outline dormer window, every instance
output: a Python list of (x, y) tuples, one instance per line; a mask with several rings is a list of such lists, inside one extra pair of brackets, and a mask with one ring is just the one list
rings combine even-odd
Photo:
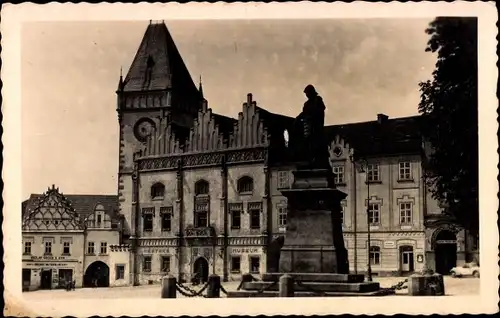
[(253, 192), (253, 186), (254, 186), (252, 177), (244, 176), (238, 180), (237, 187), (239, 193), (242, 194), (248, 194)]
[(209, 193), (209, 184), (207, 181), (203, 180), (199, 180), (195, 185), (195, 195), (208, 195)]
[(151, 188), (151, 197), (154, 199), (160, 199), (164, 197), (165, 187), (162, 183), (155, 183)]

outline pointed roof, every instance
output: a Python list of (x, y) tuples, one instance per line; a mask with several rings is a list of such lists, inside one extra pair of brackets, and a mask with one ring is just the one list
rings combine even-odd
[(128, 92), (158, 90), (164, 90), (170, 88), (174, 88), (187, 93), (193, 90), (198, 91), (168, 30), (165, 23), (150, 23), (147, 28), (127, 75), (124, 80), (123, 91)]

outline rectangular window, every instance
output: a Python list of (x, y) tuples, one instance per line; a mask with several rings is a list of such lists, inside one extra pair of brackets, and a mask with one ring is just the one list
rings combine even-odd
[(262, 202), (249, 202), (247, 207), (250, 217), (250, 228), (253, 229), (260, 229), (261, 226), (260, 221), (260, 215), (262, 211)]
[(194, 222), (194, 226), (197, 227), (207, 227), (208, 225), (209, 211), (209, 205), (210, 201), (209, 197), (197, 197), (195, 200)]
[(371, 265), (380, 265), (380, 248), (378, 247), (371, 247), (370, 250), (370, 254), (369, 256)]
[(102, 216), (101, 214), (97, 214), (97, 227), (100, 227), (102, 222)]
[(125, 265), (116, 265), (116, 280), (123, 279), (125, 278)]
[(87, 247), (87, 254), (95, 254), (95, 243), (90, 241), (89, 240)]
[(400, 162), (399, 165), (399, 180), (410, 180), (412, 179), (411, 174), (411, 163), (409, 162)]
[(100, 245), (100, 254), (107, 254), (107, 242), (101, 242)]
[(52, 242), (50, 241), (45, 241), (44, 245), (45, 247), (44, 254), (47, 255), (51, 255), (52, 253)]
[(208, 212), (206, 211), (198, 211), (200, 212), (195, 212), (195, 227), (207, 227), (208, 225)]
[(152, 260), (151, 256), (144, 256), (143, 261), (143, 272), (150, 272), (151, 270), (151, 260)]
[(168, 273), (170, 270), (170, 256), (162, 256), (161, 261), (161, 271), (165, 273)]
[(143, 215), (143, 231), (146, 232), (152, 232), (153, 228), (153, 215), (148, 213)]
[(277, 177), (278, 181), (278, 189), (289, 188), (289, 172), (287, 171), (278, 171)]
[(250, 273), (252, 273), (256, 274), (260, 273), (260, 258), (257, 256), (251, 256), (249, 260), (249, 263)]
[(241, 216), (243, 209), (243, 204), (241, 203), (233, 203), (229, 204), (229, 212), (231, 215), (231, 228), (234, 229), (240, 229), (241, 227)]
[(241, 211), (239, 210), (235, 210), (231, 211), (231, 228), (236, 229), (240, 229), (241, 225)]
[(31, 255), (31, 250), (32, 242), (28, 241), (26, 242), (24, 242), (24, 254), (29, 255)]
[(370, 203), (369, 206), (368, 210), (369, 216), (369, 221), (370, 225), (376, 225), (380, 223), (380, 205), (377, 203)]
[(278, 223), (280, 228), (285, 228), (287, 223), (287, 207), (281, 206), (282, 207), (278, 207)]
[(368, 164), (367, 167), (367, 181), (370, 182), (376, 181), (380, 181), (379, 165), (377, 164)]
[(63, 254), (66, 255), (70, 255), (70, 242), (68, 241), (64, 241), (63, 244)]
[(232, 256), (231, 259), (231, 272), (235, 273), (239, 273), (241, 269), (241, 260), (240, 256)]
[(161, 225), (162, 231), (167, 232), (171, 231), (172, 219), (172, 213), (170, 212), (163, 212), (165, 213), (161, 213), (161, 220), (162, 224)]
[(412, 223), (412, 204), (407, 202), (408, 203), (400, 203), (400, 223), (406, 225), (408, 225)]
[(344, 179), (344, 166), (333, 166), (334, 180), (336, 184), (342, 184), (345, 182)]
[(254, 210), (250, 210), (250, 228), (253, 229), (260, 229), (260, 210), (258, 210), (252, 209)]

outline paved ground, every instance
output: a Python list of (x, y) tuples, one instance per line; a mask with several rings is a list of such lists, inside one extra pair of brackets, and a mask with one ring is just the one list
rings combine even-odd
[[(29, 300), (38, 301), (46, 299), (57, 299), (108, 298), (160, 298), (160, 285), (146, 285), (148, 286), (125, 287), (103, 288), (83, 288), (68, 292), (64, 290), (43, 290), (23, 293), (24, 299)], [(458, 278), (444, 277), (446, 295), (459, 295), (463, 296), (470, 295), (479, 295), (479, 284), (480, 280), (476, 278)], [(386, 288), (396, 284), (405, 278), (399, 277), (375, 278), (374, 280), (380, 282), (381, 287)], [(222, 284), (227, 291), (235, 291), (240, 282), (228, 282)], [(190, 286), (188, 283), (188, 286), (196, 290), (200, 290), (200, 286)], [(405, 294), (407, 290), (402, 290), (397, 294)], [(178, 297), (184, 297), (179, 294)]]

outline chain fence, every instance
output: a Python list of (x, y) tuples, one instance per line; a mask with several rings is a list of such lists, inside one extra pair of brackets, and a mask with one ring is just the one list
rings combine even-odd
[(205, 284), (201, 289), (197, 290), (191, 288), (181, 283), (177, 282), (176, 283), (176, 290), (181, 294), (186, 297), (202, 297), (206, 298), (207, 296), (202, 294), (206, 289), (210, 283), (206, 282)]

